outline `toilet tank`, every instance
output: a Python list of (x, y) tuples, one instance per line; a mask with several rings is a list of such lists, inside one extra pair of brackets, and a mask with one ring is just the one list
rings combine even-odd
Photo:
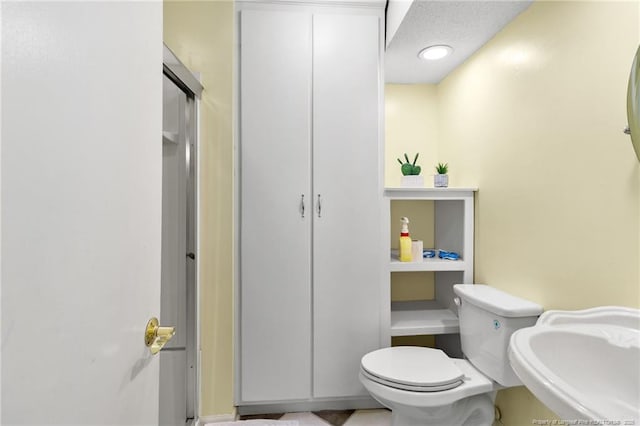
[(508, 346), (512, 333), (519, 329), (535, 325), (538, 317), (543, 311), (542, 307), (530, 301), (516, 297), (489, 286), (480, 284), (457, 284), (452, 287), (457, 297), (461, 344), (462, 351), (467, 359), (478, 369), (487, 376), (505, 387), (523, 385), (511, 368), (508, 358)]

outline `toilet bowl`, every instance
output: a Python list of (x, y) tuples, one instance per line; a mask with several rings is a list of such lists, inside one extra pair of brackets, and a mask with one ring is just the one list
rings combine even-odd
[(539, 305), (510, 295), (485, 285), (456, 284), (454, 290), (458, 297), (461, 343), (466, 359), (449, 358), (442, 350), (430, 348), (405, 346), (385, 348), (368, 353), (361, 360), (359, 378), (372, 397), (392, 411), (392, 426), (490, 426), (494, 419), (494, 407), (491, 393), (500, 388), (522, 385), (508, 364), (507, 349), (510, 336), (517, 329), (534, 325), (542, 310)]
[[(494, 417), (494, 410), (492, 401), (488, 394), (494, 390), (494, 384), (466, 360), (447, 357), (442, 350), (419, 347), (401, 346), (381, 349), (365, 355), (361, 363), (360, 380), (373, 397), (383, 405), (392, 410), (392, 425), (397, 426), (440, 425), (445, 426), (468, 425), (491, 425)], [(409, 379), (409, 370), (416, 368), (415, 380)], [(417, 368), (421, 362), (423, 368)]]

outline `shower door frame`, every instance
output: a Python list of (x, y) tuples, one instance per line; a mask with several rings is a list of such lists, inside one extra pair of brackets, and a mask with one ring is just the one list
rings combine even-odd
[(163, 46), (163, 74), (181, 90), (185, 93), (187, 99), (184, 103), (185, 143), (187, 147), (186, 156), (187, 183), (186, 196), (186, 247), (185, 260), (188, 254), (195, 254), (190, 260), (186, 260), (187, 264), (186, 269), (186, 362), (186, 425), (195, 424), (198, 415), (200, 382), (199, 378), (200, 366), (200, 355), (198, 349), (200, 345), (199, 332), (199, 268), (198, 255), (199, 251), (198, 222), (199, 200), (198, 193), (199, 147), (198, 116), (199, 112), (198, 101), (204, 88), (194, 75), (164, 43)]

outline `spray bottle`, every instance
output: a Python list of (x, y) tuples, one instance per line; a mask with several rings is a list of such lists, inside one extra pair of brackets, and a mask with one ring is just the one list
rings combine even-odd
[(410, 237), (408, 228), (409, 220), (406, 216), (401, 218), (402, 226), (399, 244), (399, 258), (401, 262), (412, 262), (412, 242)]

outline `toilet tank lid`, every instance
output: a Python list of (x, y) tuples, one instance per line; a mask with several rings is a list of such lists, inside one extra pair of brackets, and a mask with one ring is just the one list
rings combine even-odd
[(482, 284), (455, 284), (453, 287), (454, 291), (462, 300), (498, 315), (505, 317), (517, 317), (538, 316), (543, 312), (543, 308), (539, 305), (533, 302), (514, 296), (492, 287)]

